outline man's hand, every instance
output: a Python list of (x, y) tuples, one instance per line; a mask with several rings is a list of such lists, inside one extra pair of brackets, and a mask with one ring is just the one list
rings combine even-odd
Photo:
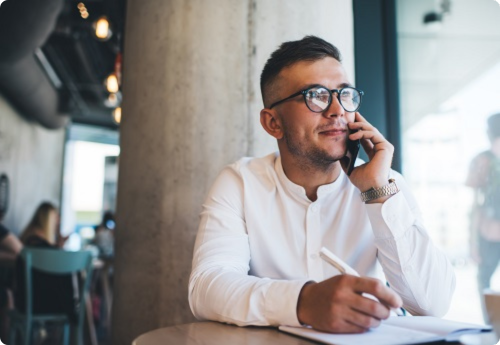
[[(380, 280), (364, 277), (357, 277), (350, 275), (338, 275), (319, 283), (310, 283), (305, 285), (300, 293), (297, 308), (297, 314), (300, 322), (309, 325), (318, 330), (334, 333), (359, 333), (364, 332), (370, 328), (379, 326), (381, 320), (389, 318), (391, 308), (398, 308), (402, 306), (402, 300), (395, 292), (384, 285)], [(362, 293), (369, 293), (381, 302), (362, 296)]]
[[(394, 149), (393, 145), (387, 141), (383, 135), (374, 127), (357, 111), (355, 114), (355, 122), (348, 123), (350, 131), (358, 130), (358, 132), (349, 135), (350, 140), (359, 140), (369, 158), (369, 162), (355, 168), (349, 177), (351, 181), (362, 193), (372, 188), (378, 188), (388, 184), (388, 179), (393, 157)], [(347, 168), (345, 159), (340, 161), (345, 172)]]

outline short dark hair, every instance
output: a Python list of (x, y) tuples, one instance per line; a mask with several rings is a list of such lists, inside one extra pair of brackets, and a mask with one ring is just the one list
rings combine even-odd
[(500, 137), (500, 113), (499, 113), (491, 115), (487, 120), (488, 126), (488, 133), (491, 139), (494, 139)]
[(341, 63), (341, 55), (339, 51), (335, 46), (324, 40), (315, 36), (306, 36), (300, 40), (285, 42), (281, 44), (279, 48), (271, 54), (265, 65), (261, 74), (260, 83), (261, 90), (264, 106), (270, 102), (268, 93), (273, 83), (281, 71), (285, 68), (301, 61), (315, 61), (320, 60), (326, 57), (332, 57)]

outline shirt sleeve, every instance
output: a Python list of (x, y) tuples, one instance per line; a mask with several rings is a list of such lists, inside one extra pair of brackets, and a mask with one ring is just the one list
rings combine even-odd
[(424, 226), (419, 208), (405, 181), (400, 174), (393, 172), (394, 177), (399, 188), (400, 192), (388, 199), (382, 204), (366, 204), (368, 215), (372, 226), (378, 251), (378, 257), (390, 286), (402, 297), (405, 308), (414, 315), (428, 315), (441, 317), (448, 311), (456, 284), (454, 270), (444, 253), (435, 247)]
[(253, 325), (262, 326), (272, 326), (283, 325), (300, 326), (296, 312), (298, 297), (303, 286), (309, 280), (279, 280), (249, 275), (251, 255), (247, 230), (244, 215), (243, 197), (244, 189), (241, 177), (235, 169), (228, 167), (222, 171), (212, 187), (202, 209), (200, 223), (194, 249), (192, 270), (189, 282), (189, 303), (194, 316), (199, 319), (205, 319), (235, 324), (241, 326)]

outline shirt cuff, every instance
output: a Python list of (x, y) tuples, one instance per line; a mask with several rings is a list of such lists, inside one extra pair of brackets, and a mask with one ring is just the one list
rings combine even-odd
[(412, 212), (402, 191), (401, 191), (388, 199), (383, 203), (366, 204), (367, 211), (373, 231), (374, 235), (376, 239), (398, 238), (402, 237), (405, 233), (416, 221), (416, 217)]
[(297, 317), (297, 305), (299, 296), (302, 289), (305, 284), (311, 280), (305, 278), (304, 280), (284, 281), (277, 281), (273, 282), (266, 294), (265, 303), (265, 317), (271, 325), (283, 325), (299, 327), (302, 326)]

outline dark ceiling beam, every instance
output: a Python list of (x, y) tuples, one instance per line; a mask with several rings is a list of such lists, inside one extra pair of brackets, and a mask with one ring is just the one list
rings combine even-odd
[(17, 0), (4, 2), (0, 8), (0, 90), (20, 113), (29, 120), (33, 120), (50, 129), (59, 128), (67, 122), (68, 116), (59, 112), (60, 101), (58, 92), (52, 85), (44, 71), (34, 56), (36, 50), (42, 46), (54, 29), (58, 16), (64, 5), (64, 0)]

